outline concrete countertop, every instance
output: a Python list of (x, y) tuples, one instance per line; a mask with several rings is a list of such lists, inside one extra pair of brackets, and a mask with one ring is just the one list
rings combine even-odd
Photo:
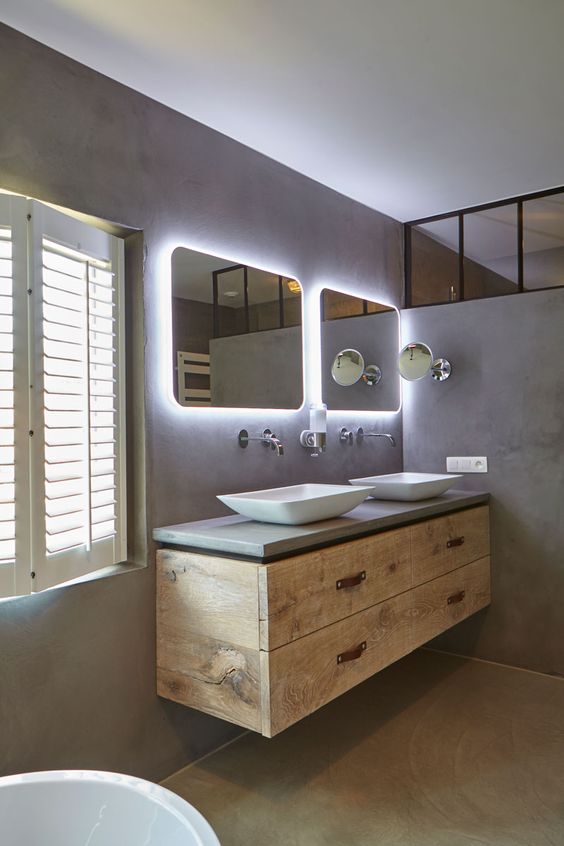
[(452, 490), (439, 497), (415, 502), (401, 502), (377, 500), (367, 500), (342, 517), (298, 526), (292, 526), (258, 522), (236, 515), (157, 528), (153, 532), (153, 539), (169, 546), (184, 547), (198, 551), (265, 562), (307, 551), (319, 547), (337, 543), (421, 520), (489, 502), (489, 494)]

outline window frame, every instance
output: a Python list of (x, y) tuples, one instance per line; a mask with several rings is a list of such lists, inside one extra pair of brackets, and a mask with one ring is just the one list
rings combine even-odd
[[(19, 596), (45, 590), (127, 560), (126, 434), (124, 240), (38, 201), (7, 194), (0, 194), (0, 224), (8, 211), (12, 228), (14, 340), (14, 426), (16, 481), (16, 554), (13, 566), (12, 591), (5, 573), (6, 565), (0, 565), (0, 597)], [(114, 536), (93, 542), (89, 549), (83, 546), (48, 555), (46, 548), (45, 519), (45, 467), (43, 349), (43, 238), (89, 255), (110, 260), (115, 280), (115, 349), (114, 356), (116, 387), (115, 475), (116, 479), (116, 531)], [(88, 373), (85, 378), (90, 389)], [(89, 464), (88, 483), (91, 478)]]

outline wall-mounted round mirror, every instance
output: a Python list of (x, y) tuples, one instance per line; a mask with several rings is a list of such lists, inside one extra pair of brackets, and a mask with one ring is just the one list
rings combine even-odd
[(413, 381), (421, 379), (428, 373), (432, 366), (433, 362), (433, 355), (431, 350), (425, 343), (416, 342), (407, 344), (400, 352), (398, 365), (401, 376), (408, 381)]
[(352, 349), (343, 349), (335, 357), (331, 369), (331, 373), (334, 380), (339, 386), (350, 386), (356, 384), (363, 376), (365, 369), (364, 359), (359, 351)]
[(449, 378), (452, 370), (450, 362), (443, 358), (434, 359), (432, 351), (425, 343), (415, 342), (405, 345), (398, 355), (398, 366), (401, 376), (408, 381), (415, 381), (421, 379), (429, 372), (435, 381), (444, 381)]

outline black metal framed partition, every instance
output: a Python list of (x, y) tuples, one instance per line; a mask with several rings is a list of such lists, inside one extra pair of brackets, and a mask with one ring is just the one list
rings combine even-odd
[[(249, 270), (254, 270), (243, 264), (235, 264), (212, 271), (212, 284), (213, 334), (214, 338), (222, 337), (226, 334), (247, 334), (251, 332), (264, 331), (260, 329), (251, 328), (251, 310), (253, 306), (249, 282)], [(235, 329), (231, 327), (227, 333), (222, 330), (220, 315), (221, 296), (220, 281), (225, 279), (231, 274), (240, 272), (241, 276), (239, 281), (234, 284), (236, 288), (238, 283), (242, 283), (242, 306), (239, 310), (242, 317), (242, 324)], [(284, 282), (296, 282), (279, 274), (275, 277), (277, 281), (277, 320), (267, 329), (279, 329), (296, 324), (287, 316), (284, 293)]]
[(407, 308), (564, 287), (564, 186), (409, 221), (404, 224), (405, 302)]

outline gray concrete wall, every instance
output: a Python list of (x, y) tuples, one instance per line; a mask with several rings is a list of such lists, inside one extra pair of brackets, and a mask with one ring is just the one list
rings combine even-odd
[[(302, 281), (305, 297), (317, 302), (321, 285), (344, 287), (350, 282), (369, 299), (399, 303), (401, 292), (401, 228), (398, 223), (340, 195), (56, 53), (6, 27), (0, 25), (0, 186), (143, 230), (143, 239), (134, 237), (129, 256), (137, 274), (132, 295), (137, 317), (132, 379), (137, 384), (145, 356), (145, 424), (140, 417), (139, 403), (131, 402), (136, 441), (129, 453), (137, 479), (145, 475), (146, 501), (135, 500), (129, 511), (138, 556), (152, 527), (224, 513), (214, 494), (305, 481), (339, 481), (368, 472), (392, 472), (401, 468), (401, 451), (377, 442), (350, 449), (336, 443), (339, 426), (366, 422), (367, 416), (331, 416), (327, 455), (311, 460), (298, 444), (298, 434), (307, 422), (307, 412), (228, 414), (179, 408), (168, 398), (166, 387), (171, 371), (165, 335), (170, 306), (170, 250), (179, 244), (279, 271)], [(0, 769), (2, 773), (55, 767), (101, 767), (158, 779), (229, 738), (237, 731), (224, 723), (156, 698), (154, 686), (154, 550), (149, 544), (148, 569), (0, 604)], [(255, 444), (241, 451), (235, 437), (243, 424), (252, 432), (271, 426), (287, 445), (283, 459)], [(401, 419), (371, 417), (371, 425), (389, 430), (401, 440)], [(139, 322), (141, 289), (145, 318), (144, 331)], [(310, 395), (315, 381), (311, 369), (308, 373)]]
[(492, 491), (493, 595), (491, 607), (440, 637), (434, 645), (449, 650), (548, 673), (564, 674), (564, 496), (564, 368), (562, 364), (562, 344), (564, 336), (564, 289), (409, 310), (402, 314), (403, 342), (415, 339), (429, 343), (435, 355), (447, 357), (454, 367), (450, 381), (438, 385), (429, 378), (407, 385), (404, 394), (404, 458), (406, 470), (444, 472), (446, 455), (488, 455), (489, 474), (465, 476), (464, 487), (473, 490)]

